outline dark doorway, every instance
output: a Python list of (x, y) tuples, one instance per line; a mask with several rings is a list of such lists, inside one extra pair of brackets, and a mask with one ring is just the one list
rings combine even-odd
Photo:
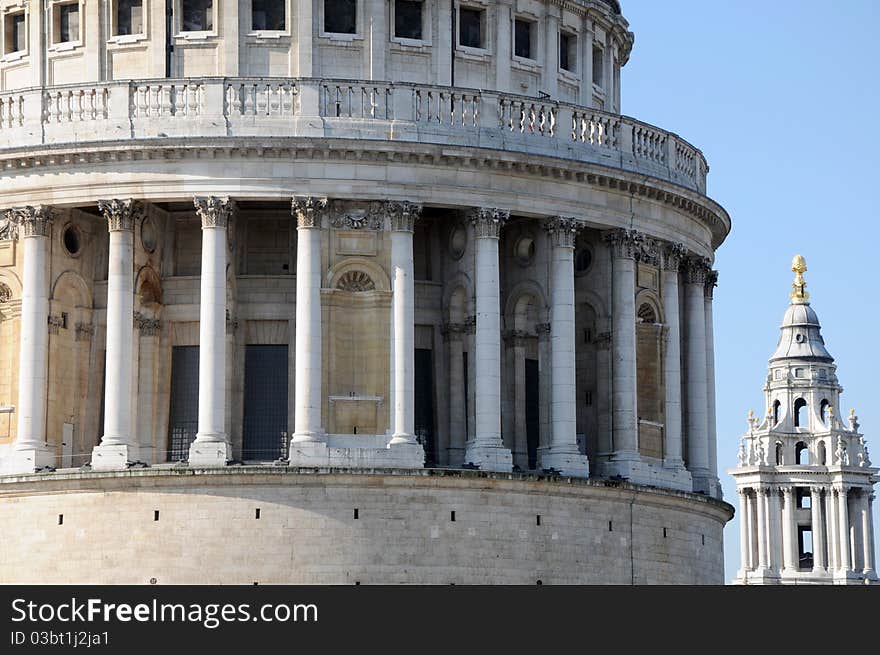
[(189, 447), (196, 437), (198, 426), (199, 360), (199, 346), (175, 346), (172, 350), (172, 360), (167, 461), (179, 461), (188, 459)]
[(247, 345), (245, 356), (245, 379), (242, 460), (276, 460), (287, 456), (288, 440), (288, 345)]
[(526, 430), (528, 465), (530, 469), (537, 469), (537, 452), (539, 441), (539, 373), (538, 360), (526, 359), (525, 364)]
[(425, 467), (437, 466), (434, 427), (433, 360), (433, 351), (429, 349), (415, 349), (415, 367), (414, 372), (415, 394), (415, 433), (419, 441), (423, 446), (426, 458)]

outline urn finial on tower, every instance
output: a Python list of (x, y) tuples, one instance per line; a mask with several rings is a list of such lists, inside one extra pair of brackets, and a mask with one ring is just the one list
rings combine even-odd
[(793, 302), (806, 302), (809, 298), (809, 294), (806, 290), (806, 283), (802, 275), (807, 271), (806, 261), (803, 256), (798, 254), (794, 256), (792, 261), (791, 270), (796, 273), (795, 279), (792, 286), (793, 290), (790, 295)]

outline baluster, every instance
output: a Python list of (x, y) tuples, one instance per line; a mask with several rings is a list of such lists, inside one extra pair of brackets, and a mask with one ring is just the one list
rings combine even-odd
[(255, 112), (254, 101), (254, 84), (246, 84), (244, 87), (244, 116), (253, 116)]
[(54, 119), (56, 123), (61, 123), (62, 109), (61, 93), (57, 91), (53, 98), (53, 105)]

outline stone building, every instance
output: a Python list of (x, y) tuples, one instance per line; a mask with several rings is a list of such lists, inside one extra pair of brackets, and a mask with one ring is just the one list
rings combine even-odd
[(877, 582), (873, 537), (873, 489), (878, 469), (871, 466), (868, 449), (853, 409), (845, 422), (836, 413), (843, 390), (838, 381), (834, 360), (825, 346), (816, 312), (811, 308), (803, 274), (807, 270), (804, 258), (796, 255), (791, 266), (796, 275), (789, 306), (783, 318), (778, 346), (771, 356), (765, 389), (767, 412), (762, 419), (749, 412), (748, 431), (741, 439), (738, 467), (729, 471), (736, 481), (740, 503), (741, 565), (736, 581), (743, 584), (865, 584)]
[[(700, 151), (677, 135), (620, 114), (620, 74), (635, 40), (616, 0), (306, 0), (219, 2), (208, 0), (0, 0), (4, 34), (0, 66), (0, 359), (0, 530), (13, 536), (0, 580), (81, 579), (73, 563), (96, 558), (90, 545), (139, 533), (138, 564), (119, 572), (99, 557), (97, 574), (112, 582), (229, 580), (162, 555), (160, 544), (210, 543), (298, 563), (284, 574), (241, 563), (241, 581), (606, 582), (721, 582), (722, 528), (732, 509), (720, 500), (716, 455), (711, 261), (731, 226), (726, 211), (706, 195), (707, 162)], [(469, 567), (456, 554), (464, 545), (437, 521), (455, 523), (468, 537)], [(33, 532), (7, 530), (24, 512), (40, 515)], [(266, 539), (234, 521), (259, 520)], [(28, 575), (15, 565), (28, 552)]]

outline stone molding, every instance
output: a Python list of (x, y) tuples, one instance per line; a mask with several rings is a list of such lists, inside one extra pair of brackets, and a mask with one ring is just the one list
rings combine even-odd
[(0, 304), (5, 304), (9, 302), (12, 298), (12, 290), (4, 283), (0, 282)]
[(610, 350), (612, 343), (612, 333), (609, 331), (605, 331), (597, 334), (596, 338), (594, 339), (594, 343), (599, 350)]
[(108, 222), (108, 228), (110, 232), (117, 231), (133, 231), (135, 223), (144, 216), (144, 208), (141, 203), (133, 199), (99, 199), (97, 203), (100, 210)]
[(531, 341), (537, 338), (537, 335), (524, 330), (515, 329), (504, 331), (502, 335), (504, 340), (509, 346), (520, 347), (526, 346)]
[(36, 236), (49, 237), (54, 217), (54, 212), (52, 208), (46, 205), (27, 205), (29, 206), (15, 207), (5, 211), (5, 223), (0, 225), (0, 231), (6, 235), (1, 238), (14, 239)]
[(474, 226), (476, 238), (499, 238), (501, 229), (510, 216), (510, 212), (504, 209), (479, 207), (471, 209), (467, 214), (467, 220)]
[(90, 323), (80, 322), (75, 323), (75, 341), (82, 342), (90, 341), (95, 331), (94, 325)]
[(467, 323), (444, 323), (441, 329), (441, 334), (445, 341), (461, 341), (465, 335), (471, 333), (471, 326)]
[(202, 228), (227, 228), (235, 210), (235, 202), (226, 197), (206, 196), (208, 197), (194, 197), (193, 201), (196, 212), (200, 219)]
[(717, 286), (718, 280), (718, 270), (711, 269), (706, 273), (705, 286), (705, 295), (710, 300), (714, 298), (714, 290)]
[(548, 322), (544, 323), (538, 323), (535, 327), (537, 334), (539, 340), (548, 340), (550, 337), (552, 329), (552, 324)]
[(54, 335), (58, 335), (61, 328), (66, 328), (65, 323), (64, 317), (61, 315), (54, 315), (50, 314), (48, 317), (48, 328), (49, 334)]
[(573, 217), (553, 216), (548, 219), (544, 222), (543, 226), (547, 233), (552, 247), (559, 247), (574, 248), (575, 240), (578, 232), (582, 229), (583, 225)]
[(135, 325), (139, 331), (141, 336), (157, 336), (161, 331), (161, 322), (159, 319), (149, 317), (137, 311), (134, 314), (134, 321)]
[(361, 203), (339, 200), (333, 200), (328, 203), (328, 213), (330, 227), (338, 229), (351, 230), (364, 230), (381, 231), (384, 227), (384, 219), (390, 210), (390, 201), (373, 201), (368, 203), (365, 209), (357, 208)]
[(327, 198), (308, 196), (298, 196), (293, 198), (291, 202), (292, 211), (296, 219), (297, 229), (320, 229), (322, 226), (322, 219), (328, 212), (329, 203)]
[(364, 271), (354, 269), (346, 272), (340, 277), (337, 283), (336, 288), (341, 291), (355, 293), (359, 293), (373, 291), (376, 289), (375, 283), (371, 277)]

